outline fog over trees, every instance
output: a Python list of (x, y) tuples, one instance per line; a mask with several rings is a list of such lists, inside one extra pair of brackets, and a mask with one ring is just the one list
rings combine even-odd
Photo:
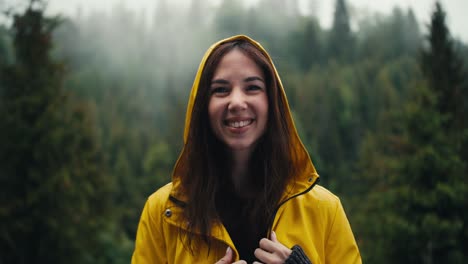
[[(216, 40), (236, 34), (247, 34), (262, 43), (270, 53), (280, 73), (299, 133), (321, 177), (321, 184), (341, 197), (365, 263), (467, 263), (468, 183), (468, 124), (466, 120), (468, 108), (468, 46), (450, 35), (443, 4), (437, 3), (427, 15), (427, 29), (419, 25), (412, 10), (395, 7), (390, 15), (360, 14), (350, 12), (347, 0), (336, 0), (331, 28), (323, 28), (313, 12), (306, 15), (299, 11), (298, 1), (277, 1), (259, 0), (257, 4), (247, 6), (233, 0), (223, 0), (215, 7), (202, 0), (192, 0), (188, 9), (173, 9), (169, 0), (158, 0), (150, 24), (143, 14), (117, 4), (109, 13), (95, 12), (69, 17), (49, 17), (42, 1), (36, 0), (30, 5), (7, 5), (0, 2), (4, 22), (0, 26), (0, 182), (1, 194), (0, 263), (71, 263), (128, 263), (132, 252), (138, 220), (146, 198), (159, 187), (170, 181), (172, 169), (181, 149), (186, 106), (194, 75), (205, 50)], [(350, 24), (353, 16), (360, 16), (357, 27)]]

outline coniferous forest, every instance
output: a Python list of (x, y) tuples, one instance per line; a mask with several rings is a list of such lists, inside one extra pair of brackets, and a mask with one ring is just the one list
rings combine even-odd
[(246, 34), (261, 42), (271, 54), (281, 75), (299, 133), (321, 177), (321, 184), (339, 196), (344, 205), (365, 263), (468, 263), (468, 46), (451, 35), (443, 5), (436, 1), (423, 26), (416, 19), (413, 11), (395, 7), (390, 14), (351, 14), (347, 0), (336, 0), (331, 29), (321, 27), (317, 17), (301, 13), (296, 1), (276, 1), (260, 0), (255, 6), (245, 6), (234, 0), (224, 0), (216, 7), (203, 0), (191, 0), (188, 9), (173, 8), (169, 0), (158, 0), (155, 12), (139, 13), (117, 4), (110, 13), (95, 12), (68, 17), (47, 15), (45, 1), (25, 0), (26, 5), (8, 6), (0, 4), (3, 21), (0, 28), (0, 263), (129, 263), (132, 252), (137, 225), (144, 202), (151, 193), (170, 180), (172, 168), (181, 148), (186, 104), (198, 63), (208, 46), (217, 40), (239, 33)]

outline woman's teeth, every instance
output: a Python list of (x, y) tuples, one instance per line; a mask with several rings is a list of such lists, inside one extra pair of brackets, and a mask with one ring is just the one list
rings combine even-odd
[(239, 128), (244, 127), (251, 124), (252, 122), (252, 120), (246, 120), (244, 121), (228, 122), (228, 126), (236, 128)]

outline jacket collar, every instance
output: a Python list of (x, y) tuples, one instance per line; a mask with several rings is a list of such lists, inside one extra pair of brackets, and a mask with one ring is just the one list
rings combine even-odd
[[(281, 201), (276, 209), (277, 211), (275, 214), (271, 228), (274, 228), (277, 224), (279, 218), (278, 217), (283, 209), (282, 205), (292, 198), (303, 194), (309, 191), (318, 183), (319, 178), (317, 174), (312, 174), (308, 177), (306, 182), (301, 181), (297, 181), (288, 185)], [(172, 196), (170, 196), (165, 207), (166, 211), (170, 209), (170, 214), (165, 214), (165, 221), (170, 224), (178, 228), (185, 230), (187, 230), (187, 222), (183, 215), (184, 206), (184, 202)], [(231, 248), (236, 249), (235, 245), (225, 227), (220, 221), (220, 219), (214, 219), (213, 222), (210, 233), (212, 238), (216, 240), (221, 241)], [(195, 230), (195, 234), (200, 235), (201, 231)], [(238, 254), (236, 250), (234, 250), (234, 254)], [(270, 233), (271, 229), (267, 231)], [(175, 188), (173, 184), (173, 190)]]

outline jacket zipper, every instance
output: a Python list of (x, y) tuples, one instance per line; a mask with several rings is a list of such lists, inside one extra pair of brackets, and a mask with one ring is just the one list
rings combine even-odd
[(280, 207), (290, 200), (299, 196), (307, 193), (311, 190), (312, 190), (315, 185), (319, 183), (320, 179), (321, 178), (317, 178), (311, 186), (305, 190), (304, 191), (292, 196), (285, 200), (279, 203), (275, 210), (274, 214), (272, 216), (268, 229), (267, 237), (270, 239), (271, 239), (271, 233), (275, 217)]
[(178, 199), (171, 195), (169, 195), (169, 200), (171, 201), (178, 206), (182, 208), (185, 208), (186, 207), (186, 203), (182, 201), (178, 200)]
[[(304, 191), (292, 196), (285, 200), (279, 203), (275, 210), (274, 214), (272, 216), (271, 221), (269, 225), (267, 235), (266, 237), (271, 238), (270, 233), (271, 235), (271, 231), (274, 221), (274, 220), (278, 211), (281, 206), (290, 200), (306, 193), (313, 189), (314, 186), (319, 183), (320, 179), (321, 178), (317, 178), (311, 186), (305, 190)], [(169, 198), (169, 199), (177, 205), (183, 208), (186, 206), (186, 203), (182, 201), (181, 201), (174, 197), (170, 195)]]

